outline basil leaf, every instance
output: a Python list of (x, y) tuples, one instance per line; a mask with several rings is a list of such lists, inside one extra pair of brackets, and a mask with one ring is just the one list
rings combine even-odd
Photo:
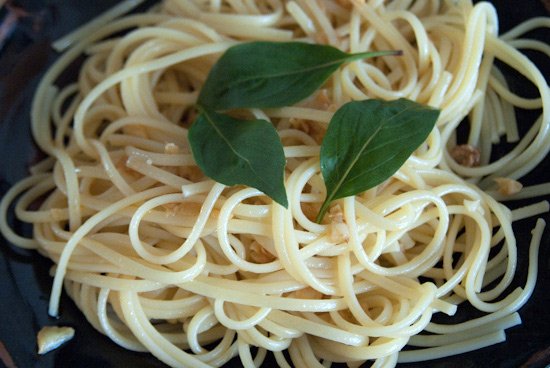
[(344, 105), (334, 114), (322, 143), (320, 154), (320, 164), (327, 191), (327, 196), (317, 217), (317, 222), (321, 221), (330, 204), (333, 200), (357, 194), (378, 185), (395, 173), (428, 136), (434, 126), (440, 111), (406, 99), (387, 101), (373, 100), (353, 101)]
[(287, 199), (284, 184), (284, 170), (286, 162), (282, 145), (279, 137), (273, 125), (265, 120), (239, 120), (226, 115), (208, 111), (202, 110), (190, 128), (188, 137), (193, 155), (198, 165), (206, 175), (218, 182), (227, 185), (243, 184), (258, 189), (283, 206), (288, 207)]
[(369, 52), (354, 54), (348, 54), (330, 46), (293, 42), (280, 43), (276, 42), (251, 42), (233, 46), (226, 51), (211, 70), (198, 98), (198, 104), (208, 109), (215, 110), (224, 110), (234, 108), (256, 108), (279, 107), (293, 105), (309, 96), (324, 83), (335, 70), (345, 62), (376, 56), (400, 54), (400, 51), (391, 51)]

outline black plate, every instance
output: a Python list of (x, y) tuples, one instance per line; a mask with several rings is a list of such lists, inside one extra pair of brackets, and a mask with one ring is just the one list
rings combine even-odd
[[(33, 252), (16, 249), (0, 237), (0, 338), (18, 367), (165, 367), (151, 355), (130, 352), (117, 346), (90, 326), (71, 300), (64, 294), (61, 301), (61, 316), (58, 321), (47, 316), (47, 305), (52, 279), (47, 275), (51, 262)], [(117, 2), (113, 0), (90, 1), (64, 0), (22, 0), (10, 2), (25, 10), (6, 42), (0, 41), (0, 158), (0, 195), (4, 194), (13, 183), (27, 175), (28, 164), (36, 161), (40, 154), (31, 140), (29, 130), (29, 112), (33, 92), (41, 75), (56, 55), (49, 46), (51, 40), (58, 38)], [(474, 352), (421, 364), (402, 365), (409, 367), (515, 367), (522, 366), (543, 367), (550, 363), (550, 238), (547, 230), (542, 243), (539, 261), (539, 276), (536, 289), (531, 299), (520, 311), (524, 324), (507, 330), (507, 342)], [(542, 0), (517, 1), (513, 0), (493, 0), (500, 15), (501, 29), (505, 30), (527, 18), (549, 14), (549, 2)], [(36, 354), (36, 333), (42, 326), (51, 324), (74, 326), (76, 330), (76, 337), (62, 348), (43, 356)], [(517, 235), (520, 261), (516, 285), (524, 285), (527, 267), (526, 254), (534, 219), (518, 222), (514, 227)], [(527, 177), (526, 184), (550, 181), (550, 164), (548, 160)], [(533, 57), (546, 76), (550, 75), (549, 59), (533, 53)], [(524, 93), (531, 93), (522, 79), (513, 76), (512, 87)], [(536, 31), (531, 35), (549, 43), (550, 30)], [(17, 231), (28, 235), (31, 231), (27, 225), (15, 224)], [(533, 121), (533, 114), (526, 113), (519, 118), (526, 121)], [(0, 19), (6, 19), (7, 13), (5, 6), (0, 12)], [(229, 366), (241, 366), (234, 359)], [(550, 216), (544, 217), (548, 223)]]

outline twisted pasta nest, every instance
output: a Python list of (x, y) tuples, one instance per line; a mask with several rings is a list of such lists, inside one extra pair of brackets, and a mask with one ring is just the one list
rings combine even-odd
[[(542, 73), (515, 47), (540, 48), (538, 41), (515, 40), (524, 32), (547, 23), (531, 21), (499, 38), (496, 11), (487, 3), (428, 1), (392, 1), (166, 0), (146, 13), (123, 16), (80, 38), (46, 74), (36, 94), (32, 113), (34, 138), (48, 157), (2, 199), (2, 230), (13, 244), (37, 250), (55, 263), (50, 313), (56, 315), (62, 284), (93, 326), (118, 344), (134, 351), (148, 351), (168, 365), (190, 367), (219, 366), (238, 355), (246, 368), (261, 364), (270, 350), (280, 366), (321, 367), (335, 361), (357, 366), (370, 359), (376, 367), (449, 355), (503, 341), (503, 329), (520, 322), (516, 312), (532, 292), (536, 276), (536, 255), (544, 223), (539, 221), (532, 240), (530, 273), (526, 287), (503, 296), (515, 273), (516, 243), (511, 222), (546, 211), (547, 202), (512, 212), (496, 200), (518, 193), (517, 181), (547, 155), (550, 96)], [(403, 57), (383, 57), (349, 63), (338, 70), (321, 90), (295, 106), (241, 112), (271, 121), (279, 131), (287, 161), (285, 183), (290, 206), (287, 210), (255, 189), (241, 186), (227, 187), (205, 177), (195, 164), (186, 138), (198, 92), (219, 55), (235, 42), (255, 40), (324, 42), (345, 51), (402, 49)], [(326, 194), (319, 168), (319, 145), (333, 112), (346, 101), (373, 98), (392, 99), (404, 97), (442, 109), (437, 125), (427, 140), (395, 175), (379, 186), (358, 195), (335, 201), (322, 224), (313, 221)], [(497, 58), (513, 67), (537, 86), (542, 97), (528, 100), (512, 93), (494, 62)], [(450, 326), (429, 322), (436, 311), (452, 315), (464, 300), (486, 313), (484, 317)], [(33, 239), (24, 239), (8, 228), (4, 217), (8, 204), (17, 198), (16, 213), (20, 220), (34, 224)], [(520, 140), (513, 111), (515, 107), (543, 110), (542, 116)], [(57, 90), (54, 83), (63, 70), (83, 52), (87, 54), (76, 82)], [(504, 135), (517, 146), (511, 152), (491, 163), (491, 145)], [(458, 145), (456, 129), (466, 117), (469, 123), (468, 146)], [(494, 177), (511, 187), (503, 194), (494, 189)], [(28, 208), (43, 197), (39, 210)], [(401, 351), (407, 345), (421, 348)]]

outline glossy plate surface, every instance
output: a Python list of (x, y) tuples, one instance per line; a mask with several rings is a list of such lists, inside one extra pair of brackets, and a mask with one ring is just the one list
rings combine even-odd
[[(117, 346), (90, 326), (71, 300), (64, 294), (61, 303), (61, 316), (58, 321), (47, 317), (47, 305), (52, 279), (47, 275), (51, 262), (35, 253), (15, 248), (0, 237), (0, 340), (8, 351), (17, 367), (74, 367), (165, 367), (151, 355), (130, 352)], [(4, 6), (0, 11), (0, 19), (4, 27), (8, 16), (16, 20), (6, 38), (0, 40), (0, 158), (0, 197), (15, 182), (24, 177), (30, 164), (41, 157), (31, 138), (29, 130), (29, 114), (32, 95), (40, 76), (57, 55), (49, 46), (51, 42), (117, 2), (113, 0), (79, 1), (75, 0), (22, 0), (12, 2), (11, 12)], [(409, 367), (515, 367), (522, 366), (543, 367), (550, 363), (550, 233), (548, 228), (544, 236), (539, 259), (539, 276), (535, 292), (530, 300), (519, 312), (524, 324), (507, 330), (507, 342), (474, 352), (420, 364), (402, 365)], [(550, 2), (538, 0), (521, 1), (509, 0), (493, 0), (500, 17), (500, 28), (505, 30), (525, 19), (535, 16), (550, 15)], [(73, 326), (76, 330), (75, 338), (63, 347), (44, 356), (36, 354), (36, 333), (42, 326), (51, 324)], [(531, 229), (534, 225), (534, 219), (519, 221), (515, 226), (520, 260), (515, 285), (520, 286), (525, 283), (527, 264), (526, 258)], [(546, 161), (527, 177), (524, 184), (550, 181), (550, 162)], [(512, 89), (527, 96), (531, 93), (524, 79), (510, 75)], [(529, 53), (542, 69), (545, 76), (550, 79), (550, 59), (534, 53)], [(533, 36), (550, 44), (550, 30), (536, 31)], [(16, 223), (17, 232), (29, 235), (31, 228)], [(519, 115), (521, 121), (533, 121), (533, 114)], [(238, 367), (240, 362), (234, 360), (227, 366)], [(460, 314), (458, 318), (465, 318), (471, 311)], [(525, 203), (511, 203), (518, 206)], [(549, 223), (550, 216), (544, 217)], [(266, 367), (275, 365), (266, 363)]]

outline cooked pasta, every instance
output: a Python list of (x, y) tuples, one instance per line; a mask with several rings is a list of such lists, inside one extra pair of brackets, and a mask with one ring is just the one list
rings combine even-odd
[[(512, 222), (549, 211), (547, 201), (512, 211), (499, 201), (549, 193), (548, 183), (521, 189), (520, 179), (545, 158), (550, 146), (550, 91), (543, 75), (519, 49), (537, 49), (550, 56), (548, 44), (520, 38), (527, 30), (550, 26), (550, 19), (537, 18), (499, 36), (497, 14), (491, 4), (466, 1), (166, 0), (144, 13), (119, 16), (140, 1), (125, 2), (114, 12), (55, 44), (59, 49), (68, 48), (40, 81), (31, 111), (33, 137), (49, 158), (32, 168), (31, 175), (14, 186), (1, 201), (0, 229), (7, 239), (19, 247), (37, 250), (55, 263), (49, 313), (57, 316), (62, 285), (92, 325), (123, 348), (148, 352), (172, 367), (221, 366), (237, 355), (245, 367), (260, 366), (270, 351), (280, 367), (326, 367), (337, 361), (355, 367), (371, 360), (375, 368), (432, 359), (478, 349), (505, 340), (504, 330), (521, 322), (517, 311), (531, 295), (536, 281), (538, 248), (545, 224), (540, 218), (533, 231), (526, 286), (508, 291), (516, 270), (517, 251)], [(286, 159), (285, 186), (289, 202), (288, 210), (255, 189), (243, 186), (229, 187), (207, 178), (196, 165), (187, 138), (197, 97), (212, 65), (229, 46), (252, 40), (301, 41), (332, 45), (344, 51), (403, 50), (400, 57), (386, 56), (344, 64), (315, 95), (291, 107), (249, 110), (242, 112), (272, 122), (280, 135)], [(348, 101), (375, 98), (390, 100), (403, 97), (441, 109), (439, 120), (426, 141), (389, 180), (365, 192), (333, 202), (323, 223), (313, 221), (326, 195), (319, 165), (319, 145), (334, 111)], [(510, 91), (496, 59), (520, 72), (538, 89), (540, 97), (531, 100)], [(432, 322), (434, 313), (454, 314), (465, 302), (485, 313), (483, 317), (450, 325)], [(24, 238), (9, 228), (5, 215), (13, 201), (18, 220), (33, 224), (33, 238)], [(514, 114), (514, 108), (541, 110), (540, 117), (522, 138)], [(58, 87), (55, 80), (82, 54), (86, 55), (76, 82)], [(492, 161), (491, 149), (503, 137), (516, 145), (509, 153)], [(468, 134), (463, 145), (456, 128), (466, 123)]]

